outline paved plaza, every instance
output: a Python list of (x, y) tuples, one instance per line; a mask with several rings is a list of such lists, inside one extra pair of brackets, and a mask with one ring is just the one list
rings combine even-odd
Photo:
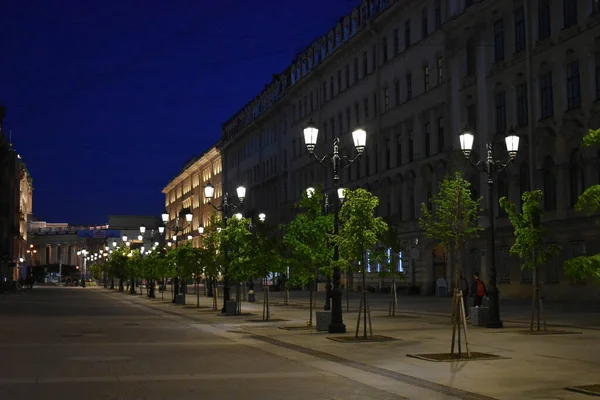
[[(541, 336), (522, 335), (527, 325), (515, 311), (506, 322), (504, 331), (474, 327), (469, 329), (469, 349), (501, 356), (498, 360), (438, 363), (406, 357), (408, 353), (449, 352), (451, 328), (448, 315), (443, 315), (446, 299), (404, 298), (399, 317), (386, 317), (385, 297), (373, 295), (373, 333), (398, 339), (390, 342), (360, 343), (341, 343), (330, 340), (331, 334), (302, 329), (283, 329), (305, 325), (308, 315), (303, 293), (293, 293), (290, 306), (274, 305), (271, 310), (272, 322), (259, 322), (262, 316), (262, 303), (243, 303), (243, 315), (227, 318), (212, 310), (210, 298), (201, 297), (201, 308), (195, 308), (195, 295), (189, 294), (186, 307), (173, 305), (167, 298), (154, 300), (97, 287), (79, 288), (37, 287), (32, 290), (0, 295), (0, 329), (2, 362), (0, 366), (0, 398), (5, 399), (383, 399), (590, 399), (594, 397), (563, 390), (568, 386), (600, 383), (597, 345), (600, 335), (594, 310), (574, 316), (571, 324), (566, 316), (574, 313), (555, 307), (555, 318), (569, 334)], [(356, 305), (353, 299), (350, 305), (354, 311), (343, 315), (350, 333), (356, 321)], [(273, 303), (281, 304), (281, 294), (273, 294)]]

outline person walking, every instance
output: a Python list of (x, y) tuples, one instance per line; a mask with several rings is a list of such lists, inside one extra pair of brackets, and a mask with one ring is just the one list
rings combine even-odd
[(479, 273), (474, 273), (474, 278), (471, 289), (472, 295), (474, 299), (474, 307), (481, 307), (483, 298), (487, 296), (487, 290), (485, 285), (483, 281), (479, 279)]

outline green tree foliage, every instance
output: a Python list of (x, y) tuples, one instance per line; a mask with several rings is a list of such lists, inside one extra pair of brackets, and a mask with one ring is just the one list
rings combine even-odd
[(502, 197), (499, 201), (500, 205), (506, 210), (509, 219), (514, 229), (515, 242), (510, 249), (511, 254), (517, 255), (523, 260), (522, 269), (534, 269), (545, 264), (560, 248), (556, 245), (545, 245), (545, 230), (541, 224), (541, 220), (543, 213), (541, 202), (543, 198), (543, 194), (541, 190), (530, 191), (522, 194), (523, 205), (521, 214), (518, 212), (514, 203), (510, 202), (506, 197)]
[(254, 268), (251, 258), (252, 253), (251, 248), (252, 244), (251, 237), (252, 235), (249, 229), (251, 220), (244, 218), (238, 219), (234, 217), (227, 220), (227, 225), (220, 231), (221, 245), (227, 252), (228, 271), (224, 271), (225, 280), (232, 278), (238, 282), (243, 282), (251, 278), (254, 274), (253, 268)]
[(380, 267), (379, 272), (379, 276), (382, 278), (391, 277), (394, 281), (405, 279), (404, 273), (398, 270), (398, 256), (400, 252), (404, 253), (405, 251), (404, 247), (401, 242), (400, 234), (397, 227), (388, 224), (388, 229), (379, 237), (379, 245), (371, 255), (371, 259), (379, 263)]
[[(600, 253), (593, 255), (576, 257), (565, 262), (565, 274), (575, 280), (593, 279), (595, 282), (600, 283)], [(596, 184), (589, 187), (585, 190), (578, 200), (575, 208), (579, 211), (586, 211), (590, 214), (594, 213), (600, 208), (600, 185)], [(588, 147), (600, 144), (600, 129), (596, 130), (590, 129), (588, 133), (582, 140), (582, 147)]]
[(280, 273), (284, 272), (285, 262), (282, 256), (282, 245), (279, 232), (265, 222), (259, 222), (254, 225), (253, 229), (254, 233), (251, 238), (250, 255), (250, 260), (253, 265), (251, 268), (254, 277), (266, 278), (270, 273)]
[(360, 188), (355, 190), (346, 190), (344, 202), (340, 211), (340, 226), (338, 235), (332, 239), (338, 244), (340, 256), (345, 260), (347, 268), (355, 262), (361, 261), (365, 258), (366, 250), (375, 250), (375, 247), (381, 237), (388, 229), (387, 223), (380, 217), (375, 217), (375, 211), (379, 204), (379, 199), (365, 189)]
[(317, 187), (310, 198), (304, 192), (300, 201), (295, 204), (295, 208), (298, 212), (290, 223), (282, 228), (284, 230), (283, 243), (287, 249), (285, 263), (290, 266), (291, 273), (288, 278), (293, 285), (304, 286), (313, 281), (321, 268), (328, 269), (333, 257), (333, 247), (328, 244), (327, 235), (333, 231), (333, 215), (324, 215), (322, 211), (324, 203), (324, 196), (321, 188)]
[(193, 276), (200, 276), (204, 272), (201, 257), (201, 250), (192, 246), (191, 242), (186, 242), (171, 250), (168, 254), (172, 264), (176, 265), (179, 269), (179, 276), (184, 280), (192, 277)]
[(477, 237), (482, 230), (479, 226), (479, 218), (481, 211), (481, 198), (473, 199), (471, 195), (470, 184), (460, 173), (456, 173), (453, 178), (447, 177), (441, 183), (439, 192), (430, 199), (431, 209), (424, 203), (422, 203), (423, 217), (419, 219), (419, 225), (428, 238), (435, 241), (443, 246), (447, 254), (453, 254), (455, 259), (455, 268), (457, 276), (460, 271), (459, 251), (467, 239)]
[(224, 254), (221, 250), (221, 221), (215, 212), (211, 218), (210, 224), (204, 228), (204, 233), (201, 237), (200, 248), (200, 255), (204, 269), (204, 272), (207, 278), (212, 279), (216, 278), (221, 273), (223, 273), (222, 268), (224, 264)]

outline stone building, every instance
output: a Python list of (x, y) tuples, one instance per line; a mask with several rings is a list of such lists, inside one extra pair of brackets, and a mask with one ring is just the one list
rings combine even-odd
[[(529, 188), (528, 163), (534, 163), (535, 187), (545, 190), (546, 223), (552, 233), (549, 239), (562, 245), (562, 253), (541, 273), (547, 298), (565, 298), (597, 296), (591, 285), (574, 286), (562, 276), (562, 261), (576, 255), (600, 250), (593, 221), (573, 211), (574, 200), (587, 185), (599, 182), (597, 151), (580, 151), (577, 143), (588, 128), (600, 124), (596, 102), (600, 86), (600, 58), (597, 1), (533, 0), (528, 24), (522, 2), (504, 0), (364, 1), (303, 51), (284, 72), (275, 75), (262, 92), (222, 126), (223, 189), (230, 192), (241, 183), (248, 187), (246, 208), (265, 208), (277, 222), (286, 222), (293, 216), (292, 205), (308, 186), (319, 184), (332, 194), (332, 174), (308, 156), (301, 131), (310, 118), (320, 128), (316, 154), (330, 154), (334, 137), (340, 137), (341, 154), (354, 157), (350, 131), (360, 126), (368, 132), (366, 152), (359, 162), (342, 172), (341, 186), (367, 188), (380, 198), (379, 214), (398, 226), (404, 242), (415, 247), (394, 259), (407, 274), (408, 284), (420, 287), (422, 293), (434, 293), (436, 279), (453, 280), (445, 255), (423, 236), (418, 227), (422, 204), (436, 192), (438, 183), (448, 173), (461, 168), (473, 184), (474, 194), (487, 195), (487, 179), (467, 165), (459, 150), (457, 137), (467, 124), (476, 136), (474, 158), (482, 156), (487, 142), (495, 144), (495, 155), (501, 158), (506, 152), (499, 144), (512, 126), (523, 139), (515, 164), (496, 177), (494, 197), (506, 195), (518, 204), (520, 193)], [(512, 238), (506, 217), (497, 210), (496, 264), (500, 274), (502, 296), (527, 296), (530, 292), (531, 273), (520, 273), (519, 260), (507, 254)], [(486, 252), (488, 234), (466, 246), (464, 266), (468, 274), (478, 271), (486, 278), (490, 264)], [(532, 96), (527, 96), (525, 59), (527, 25), (532, 31)], [(532, 161), (529, 156), (528, 128), (530, 121), (534, 134)], [(487, 228), (489, 213), (486, 209), (480, 223)]]
[(1, 124), (5, 114), (5, 109), (0, 106), (0, 285), (11, 287), (13, 281), (18, 278), (20, 259), (26, 255), (27, 237), (27, 220), (31, 212), (33, 186), (31, 176), (23, 160), (13, 147), (12, 143), (6, 136)]
[(175, 232), (168, 227), (175, 227), (177, 217), (182, 210), (189, 208), (193, 216), (192, 223), (187, 223), (184, 218), (179, 222), (183, 230), (178, 236), (178, 240), (187, 240), (187, 236), (192, 236), (194, 245), (199, 247), (199, 235), (198, 228), (210, 224), (212, 214), (215, 212), (204, 196), (203, 188), (209, 181), (215, 188), (214, 201), (218, 206), (222, 199), (223, 191), (221, 180), (221, 156), (216, 147), (212, 147), (203, 154), (190, 160), (182, 169), (165, 187), (162, 191), (165, 195), (165, 212), (169, 214), (169, 219), (165, 233), (166, 240), (172, 240)]

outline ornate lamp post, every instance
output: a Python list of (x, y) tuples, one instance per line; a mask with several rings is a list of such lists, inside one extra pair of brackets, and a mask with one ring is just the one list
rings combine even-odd
[[(162, 230), (159, 227), (159, 232), (164, 232), (165, 228), (172, 232), (173, 235), (172, 238), (176, 248), (177, 246), (177, 235), (183, 232), (189, 226), (192, 221), (193, 217), (189, 208), (186, 208), (181, 210), (175, 220), (175, 223), (171, 225), (168, 224), (169, 220), (169, 214), (165, 209), (165, 212), (161, 215), (164, 226)], [(176, 301), (176, 296), (180, 293), (179, 282), (180, 282), (179, 277), (175, 277), (174, 294), (172, 302), (175, 303)], [(185, 282), (181, 282), (181, 292), (185, 294), (184, 287)]]
[(497, 285), (497, 273), (495, 255), (494, 208), (493, 185), (493, 173), (502, 171), (507, 168), (514, 160), (517, 154), (519, 145), (519, 138), (515, 133), (513, 128), (505, 138), (505, 142), (508, 153), (509, 160), (505, 162), (493, 159), (492, 152), (492, 146), (489, 142), (486, 146), (487, 148), (487, 155), (486, 159), (474, 162), (470, 157), (474, 141), (474, 135), (465, 127), (465, 131), (459, 136), (461, 149), (466, 159), (475, 169), (486, 174), (488, 185), (488, 208), (491, 240), (490, 261), (490, 270), (488, 295), (490, 300), (488, 321), (486, 325), (487, 328), (503, 328), (503, 323), (500, 318), (499, 305), (499, 291)]
[[(321, 165), (333, 169), (333, 175), (334, 187), (338, 193), (343, 195), (344, 189), (339, 188), (339, 183), (340, 179), (339, 172), (341, 168), (345, 168), (350, 166), (365, 152), (367, 132), (362, 129), (357, 129), (352, 132), (352, 136), (355, 148), (357, 152), (356, 156), (352, 159), (345, 156), (340, 156), (339, 151), (339, 137), (336, 137), (333, 144), (333, 154), (319, 157), (313, 152), (317, 143), (318, 133), (318, 129), (311, 119), (303, 130), (306, 147), (311, 156), (315, 158)], [(342, 307), (342, 292), (340, 288), (341, 275), (341, 271), (336, 262), (333, 273), (333, 287), (331, 293), (331, 301), (332, 305), (331, 322), (329, 326), (329, 333), (346, 333), (346, 327), (343, 322)], [(334, 206), (334, 234), (338, 234), (339, 224), (339, 199), (334, 197), (335, 201)], [(337, 244), (334, 249), (334, 261), (339, 261), (339, 250)]]
[[(212, 203), (214, 196), (214, 187), (209, 181), (204, 188), (204, 195), (208, 202), (217, 212), (221, 212), (225, 227), (230, 212), (234, 210), (242, 204), (246, 196), (246, 188), (243, 186), (239, 186), (236, 190), (237, 196), (240, 202), (236, 204), (231, 202), (227, 193), (223, 194), (223, 199), (220, 205), (216, 205)], [(223, 304), (222, 313), (226, 313), (226, 302), (230, 300), (230, 294), (228, 270), (228, 263), (229, 265), (227, 246), (224, 247), (224, 262), (223, 287)]]

